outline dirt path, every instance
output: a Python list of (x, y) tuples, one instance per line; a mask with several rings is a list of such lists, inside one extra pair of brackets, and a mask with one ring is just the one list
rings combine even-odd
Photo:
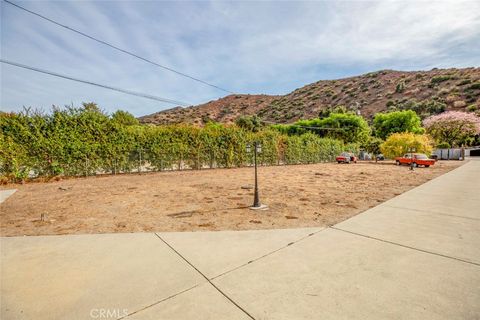
[(18, 188), (16, 193), (0, 205), (0, 234), (4, 236), (124, 232), (159, 231), (225, 230), (285, 228), (332, 225), (389, 199), (448, 171), (462, 164), (462, 162), (440, 162), (430, 168), (418, 168), (412, 172), (405, 166), (398, 167), (390, 163), (363, 163), (343, 165), (329, 163), (293, 166), (263, 167), (259, 169), (261, 202), (270, 206), (268, 211), (254, 211), (247, 208), (253, 201), (253, 190), (241, 188), (253, 184), (253, 168), (248, 168), (155, 173), (147, 174), (81, 178), (54, 182), (9, 186), (5, 186), (1, 189)]

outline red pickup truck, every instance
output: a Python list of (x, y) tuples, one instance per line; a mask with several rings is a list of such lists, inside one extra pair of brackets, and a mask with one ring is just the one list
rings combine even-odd
[(406, 164), (411, 166), (412, 162), (412, 156), (413, 154), (413, 167), (417, 167), (421, 165), (425, 167), (428, 167), (435, 164), (435, 160), (433, 159), (429, 159), (425, 154), (415, 153), (411, 154), (409, 153), (410, 154), (406, 154), (402, 157), (399, 157), (395, 158), (396, 165)]

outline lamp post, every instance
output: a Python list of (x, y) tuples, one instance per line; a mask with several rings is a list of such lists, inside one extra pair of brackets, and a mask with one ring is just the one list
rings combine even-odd
[[(262, 145), (256, 141), (255, 140), (253, 147), (254, 161), (255, 177), (254, 196), (254, 200), (253, 205), (250, 209), (264, 209), (268, 208), (266, 206), (261, 204), (260, 201), (259, 196), (258, 183), (257, 162), (257, 154), (262, 152)], [(252, 148), (248, 143), (245, 150), (249, 153), (250, 153)]]

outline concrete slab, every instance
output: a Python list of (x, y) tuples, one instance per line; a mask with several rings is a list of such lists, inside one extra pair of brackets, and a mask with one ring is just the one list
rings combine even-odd
[(472, 184), (471, 188), (465, 188), (465, 181), (452, 182), (447, 180), (442, 180), (436, 183), (427, 186), (423, 185), (414, 191), (415, 192), (410, 191), (411, 193), (420, 194), (425, 196), (429, 196), (440, 197), (446, 195), (454, 195), (458, 196), (462, 199), (479, 199), (479, 194), (480, 182), (474, 185)]
[(386, 206), (378, 206), (352, 218), (340, 223), (334, 226), (337, 228), (404, 245), (480, 264), (480, 220), (475, 220), (458, 217), (443, 215), (416, 210), (394, 208)]
[(17, 190), (18, 189), (9, 189), (5, 190), (0, 190), (0, 203), (4, 202), (7, 198), (14, 194)]
[(480, 219), (480, 199), (468, 198), (460, 196), (456, 194), (447, 194), (440, 196), (427, 196), (424, 194), (412, 193), (408, 195), (401, 195), (392, 199), (380, 205), (380, 207), (388, 207), (403, 208), (434, 213), (444, 214), (473, 219)]
[[(258, 319), (480, 319), (480, 267), (477, 263), (480, 259), (479, 199), (477, 189), (480, 178), (480, 161), (465, 165), (336, 226), (343, 229), (381, 239), (374, 239), (334, 229), (303, 229), (227, 232), (159, 233), (163, 239), (218, 286), (225, 294)], [(0, 238), (1, 258), (1, 319), (80, 319), (103, 318), (156, 319), (245, 319), (246, 315), (202, 277), (199, 273), (154, 234), (106, 234), (98, 235)]]
[(446, 195), (458, 195), (461, 199), (468, 198), (480, 200), (480, 175), (480, 162), (476, 161), (469, 161), (460, 167), (445, 174), (429, 181), (405, 193), (404, 196), (415, 194), (421, 194), (436, 197)]
[(433, 213), (447, 214), (462, 217), (473, 219), (480, 219), (480, 161), (470, 161), (462, 166), (396, 197), (378, 206), (383, 207), (387, 206), (399, 208), (405, 208), (420, 211), (427, 211)]
[(218, 278), (213, 281), (228, 295), (257, 319), (437, 319), (477, 319), (480, 315), (480, 270), (478, 266), (347, 233), (342, 231), (328, 229), (255, 262)]
[(256, 230), (242, 231), (191, 232), (163, 233), (158, 234), (171, 245), (183, 256), (194, 265), (205, 275), (210, 279), (219, 275), (248, 263), (265, 255), (286, 246), (290, 243), (296, 241), (305, 237), (312, 233), (322, 230), (322, 228), (303, 228), (297, 229)]
[(203, 278), (160, 240), (155, 234), (117, 234), (23, 237), (1, 238), (1, 319), (89, 319), (97, 317), (108, 312), (117, 316), (133, 312), (160, 300), (204, 282)]
[(138, 319), (145, 320), (173, 319), (180, 320), (216, 320), (220, 319), (239, 320), (245, 320), (250, 318), (221, 294), (211, 284), (206, 283), (158, 304), (125, 318), (128, 320)]

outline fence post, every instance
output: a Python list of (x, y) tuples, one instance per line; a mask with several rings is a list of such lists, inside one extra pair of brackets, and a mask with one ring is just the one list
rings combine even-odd
[(138, 169), (138, 173), (141, 174), (141, 170), (142, 156), (142, 150), (140, 147), (139, 152), (139, 160)]

